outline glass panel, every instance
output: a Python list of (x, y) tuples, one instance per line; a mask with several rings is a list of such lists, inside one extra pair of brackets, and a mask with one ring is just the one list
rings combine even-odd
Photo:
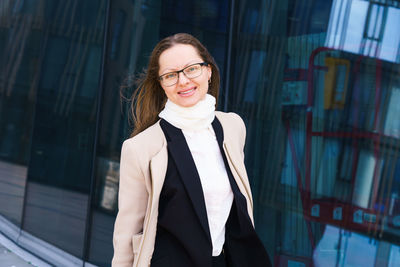
[(400, 184), (399, 175), (400, 149), (398, 109), (400, 76), (399, 55), (400, 33), (397, 29), (400, 6), (396, 1), (337, 0), (327, 1), (323, 0), (309, 1), (301, 0), (259, 1), (238, 1), (234, 19), (236, 25), (233, 42), (232, 71), (230, 83), (228, 110), (233, 110), (241, 114), (247, 125), (246, 163), (253, 191), (256, 228), (276, 266), (398, 266), (400, 226)]
[(106, 0), (71, 1), (30, 0), (32, 1), (1, 1), (0, 6), (1, 39), (0, 118), (0, 213), (20, 224), (26, 178), (27, 174), (24, 214), (22, 228), (28, 232), (82, 259), (85, 234), (96, 118), (98, 92), (101, 66)]
[(8, 220), (19, 226), (21, 226), (27, 173), (27, 167), (29, 163), (32, 129), (34, 118), (36, 95), (38, 84), (38, 76), (40, 72), (38, 61), (41, 53), (40, 40), (38, 43), (38, 32), (37, 27), (31, 26), (33, 19), (22, 11), (23, 6), (21, 1), (1, 1), (0, 6), (0, 119), (0, 217), (4, 216)]
[[(149, 56), (153, 48), (158, 41), (167, 36), (179, 32), (188, 32), (193, 34), (204, 43), (216, 60), (222, 73), (226, 50), (228, 1), (172, 1), (168, 0), (160, 1), (130, 1), (116, 0), (111, 2), (110, 22), (109, 26), (111, 30), (108, 37), (108, 48), (105, 69), (105, 83), (101, 108), (101, 120), (95, 166), (96, 186), (92, 211), (92, 221), (89, 254), (89, 261), (99, 266), (109, 266), (113, 254), (112, 239), (113, 228), (117, 207), (117, 200), (119, 176), (119, 159), (122, 142), (130, 135), (131, 126), (127, 123), (128, 104), (120, 99), (120, 86), (124, 84), (128, 74), (138, 75), (147, 64)], [(130, 87), (122, 90), (124, 96), (129, 97), (134, 88)]]

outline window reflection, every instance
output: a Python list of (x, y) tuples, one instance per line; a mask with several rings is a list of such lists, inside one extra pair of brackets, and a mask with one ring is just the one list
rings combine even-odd
[[(313, 254), (313, 258), (315, 266), (393, 266), (397, 266), (400, 254), (400, 247), (383, 241), (375, 240), (360, 234), (352, 233), (342, 229), (332, 226), (326, 226), (323, 236)], [(360, 257), (360, 252), (362, 252), (363, 257)]]
[(400, 138), (400, 119), (398, 115), (399, 113), (400, 115), (400, 106), (397, 104), (400, 103), (400, 88), (396, 87), (395, 87), (391, 89), (391, 90), (389, 98), (387, 115), (385, 119), (384, 132), (385, 135), (388, 135), (393, 137)]
[[(95, 125), (96, 99), (98, 91), (101, 60), (106, 0), (100, 1), (84, 1), (78, 5), (79, 1), (1, 1), (0, 6), (0, 59), (1, 63), (0, 72), (0, 163), (2, 171), (0, 175), (0, 213), (20, 225), (27, 232), (79, 258), (83, 258), (83, 253), (90, 183), (90, 173)], [(24, 218), (20, 217), (24, 209)]]
[(20, 225), (22, 221), (22, 215), (23, 209), (27, 170), (26, 166), (11, 163), (0, 160), (0, 217), (4, 216), (4, 217), (12, 222), (17, 225)]
[(393, 62), (399, 62), (399, 58), (400, 36), (398, 35), (397, 26), (400, 22), (400, 13), (398, 1), (386, 1), (344, 0), (342, 1), (334, 1), (332, 7), (327, 35), (326, 46), (330, 47), (334, 47), (338, 49), (373, 57), (375, 57)]
[[(398, 119), (393, 117), (398, 113), (397, 94), (399, 81), (398, 66), (399, 33), (392, 30), (397, 27), (398, 2), (394, 1), (335, 0), (331, 1), (315, 1), (312, 6), (305, 1), (289, 1), (291, 5), (276, 3), (275, 8), (286, 15), (274, 19), (276, 26), (265, 35), (258, 28), (256, 33), (236, 32), (234, 53), (242, 57), (232, 59), (237, 65), (228, 108), (238, 111), (246, 120), (247, 130), (246, 163), (254, 193), (256, 212), (256, 227), (270, 253), (275, 253), (277, 266), (312, 266), (380, 266), (383, 259), (387, 267), (396, 264), (390, 260), (398, 249), (399, 221), (397, 208), (400, 189), (396, 173), (400, 157), (399, 150)], [(256, 76), (240, 74), (258, 63), (252, 56), (259, 51), (260, 45), (267, 55)], [(358, 237), (346, 240), (347, 247), (336, 248), (339, 240), (345, 241), (345, 237)], [(242, 14), (250, 13), (256, 3), (245, 5)], [(368, 259), (361, 259), (360, 251), (369, 251)], [(245, 101), (253, 97), (257, 91), (257, 102)], [(257, 20), (263, 21), (262, 9), (258, 14)], [(385, 36), (389, 32), (394, 35), (390, 40)], [(372, 237), (379, 244), (369, 244)], [(315, 10), (327, 16), (317, 15)], [(276, 10), (267, 9), (265, 14)], [(271, 237), (276, 246), (270, 244)]]
[[(28, 169), (32, 129), (35, 107), (35, 96), (37, 89), (37, 82), (38, 74), (36, 70), (38, 66), (39, 52), (37, 44), (27, 45), (35, 36), (34, 30), (26, 26), (41, 20), (34, 21), (25, 10), (22, 15), (23, 2), (1, 1), (0, 7), (0, 123), (0, 214), (17, 225), (21, 226), (26, 183)], [(31, 56), (25, 55), (32, 51)]]
[(104, 209), (108, 211), (116, 211), (117, 209), (118, 183), (119, 185), (119, 162), (111, 161), (105, 158), (101, 158), (99, 157), (97, 165), (99, 169), (98, 170), (98, 177), (100, 178), (102, 191), (100, 194), (99, 206)]

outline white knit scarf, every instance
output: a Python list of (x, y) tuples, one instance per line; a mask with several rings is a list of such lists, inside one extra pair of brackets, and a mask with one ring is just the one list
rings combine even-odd
[(165, 108), (160, 112), (159, 117), (164, 119), (174, 126), (183, 130), (187, 130), (191, 131), (204, 129), (210, 126), (215, 117), (215, 109), (216, 99), (212, 95), (206, 94), (206, 96), (201, 100), (193, 106), (189, 107), (183, 107), (178, 105), (174, 103), (168, 99), (166, 103)]

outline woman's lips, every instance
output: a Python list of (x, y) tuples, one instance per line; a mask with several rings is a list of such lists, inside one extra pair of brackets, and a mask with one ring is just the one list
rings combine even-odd
[(196, 87), (193, 87), (187, 90), (179, 91), (178, 93), (179, 95), (184, 97), (193, 95), (196, 89)]

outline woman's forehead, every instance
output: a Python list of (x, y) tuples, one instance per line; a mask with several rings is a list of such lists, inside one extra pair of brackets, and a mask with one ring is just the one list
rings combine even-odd
[(177, 44), (162, 52), (159, 58), (159, 68), (160, 72), (164, 72), (167, 70), (178, 70), (183, 68), (188, 65), (201, 62), (202, 60), (196, 49), (192, 45), (182, 44)]

